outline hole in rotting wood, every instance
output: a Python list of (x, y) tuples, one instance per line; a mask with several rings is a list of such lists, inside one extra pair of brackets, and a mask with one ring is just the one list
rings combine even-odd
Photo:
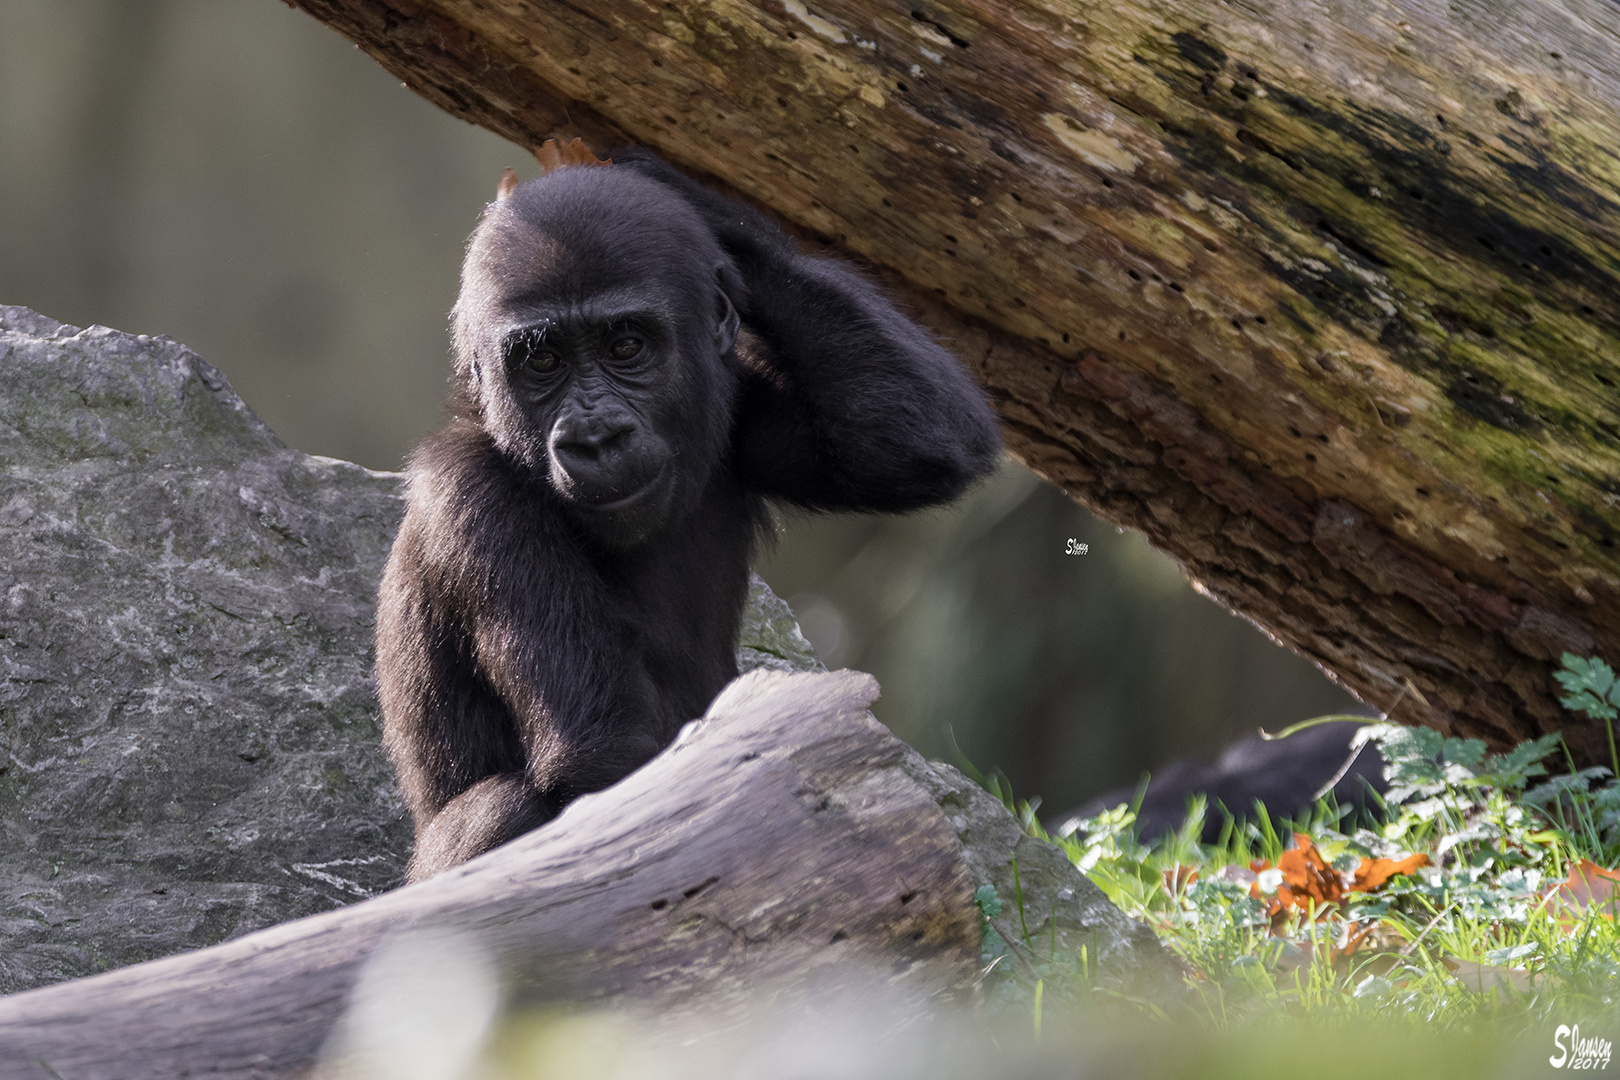
[(718, 882), (718, 877), (712, 876), (701, 883), (686, 890), (682, 894), (684, 898), (690, 899), (703, 891), (712, 885)]
[(899, 896), (899, 902), (903, 905), (909, 904), (918, 895), (918, 891), (913, 890), (904, 893)]
[(1256, 316), (1255, 321), (1260, 325), (1266, 325), (1268, 320), (1263, 316)]
[(747, 762), (756, 760), (760, 758), (761, 754), (756, 751), (749, 751), (740, 756), (739, 762)]
[(1122, 342), (1126, 340), (1126, 334), (1124, 330), (1118, 332), (1118, 340)]
[(667, 907), (668, 903), (667, 899), (659, 899), (654, 901), (650, 904), (650, 908), (655, 911), (662, 910)]
[(837, 943), (848, 939), (848, 935), (847, 932), (841, 929), (833, 934), (830, 940), (830, 943)]
[(925, 935), (923, 931), (919, 930), (914, 932), (910, 935), (910, 940), (914, 943), (919, 943), (923, 941)]
[(909, 93), (909, 89), (906, 83), (897, 81), (896, 86), (899, 91), (903, 93)]
[(1178, 293), (1183, 293), (1184, 289), (1182, 285), (1176, 282), (1170, 282), (1170, 288)]
[(1128, 270), (1127, 272), (1129, 277), (1133, 280), (1137, 281), (1141, 281), (1141, 276), (1136, 270)]
[(1111, 179), (1105, 177), (1102, 182), (1104, 187), (1111, 189), (1115, 186)]
[(1070, 335), (1067, 331), (1061, 334), (1062, 338), (1062, 341), (1066, 344), (1070, 342)]
[(930, 27), (948, 39), (955, 47), (963, 49), (969, 48), (971, 43), (961, 38), (937, 21), (928, 17), (918, 10), (913, 10), (910, 14), (912, 19)]
[(1315, 464), (1318, 458), (1312, 453), (1305, 453), (1305, 460), (1309, 463)]
[(1422, 487), (1418, 487), (1414, 490), (1418, 496), (1427, 499), (1430, 495), (1430, 491), (1426, 488)]

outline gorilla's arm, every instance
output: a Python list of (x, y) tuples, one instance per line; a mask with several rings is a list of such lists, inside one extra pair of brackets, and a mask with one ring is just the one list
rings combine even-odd
[(609, 785), (653, 756), (662, 744), (654, 708), (636, 696), (647, 680), (612, 620), (593, 576), (567, 564), (571, 546), (553, 542), (561, 518), (545, 512), (539, 498), (516, 495), (510, 487), (524, 482), (490, 450), (485, 435), (452, 427), (424, 443), (412, 460), (409, 506), (380, 588), (377, 637), (379, 692), (388, 721), (387, 744), (418, 834), (409, 877), (415, 881), (470, 858), (546, 822), (575, 796)]
[(750, 489), (812, 508), (900, 511), (950, 500), (993, 468), (1001, 446), (995, 418), (981, 392), (958, 361), (842, 262), (802, 255), (778, 229), (754, 211), (709, 192), (648, 153), (615, 154), (615, 164), (633, 168), (679, 191), (702, 214), (735, 264), (741, 283), (727, 283), (745, 324), (766, 342), (768, 367), (750, 363), (745, 371), (734, 434), (734, 461), (740, 478)]

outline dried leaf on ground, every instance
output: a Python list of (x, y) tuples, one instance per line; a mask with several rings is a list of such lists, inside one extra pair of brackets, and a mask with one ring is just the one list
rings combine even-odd
[(1562, 922), (1568, 923), (1570, 914), (1580, 914), (1593, 907), (1604, 909), (1612, 917), (1620, 906), (1620, 871), (1605, 869), (1586, 859), (1582, 859), (1571, 867), (1569, 877), (1546, 890), (1554, 902), (1566, 909)]
[(1400, 860), (1384, 858), (1364, 858), (1354, 873), (1352, 882), (1348, 887), (1350, 891), (1369, 892), (1379, 889), (1394, 876), (1414, 873), (1417, 869), (1429, 865), (1430, 859), (1426, 854), (1417, 853)]
[[(1283, 879), (1272, 896), (1263, 895), (1257, 873), (1272, 869), (1269, 862), (1256, 860), (1252, 865), (1251, 895), (1264, 900), (1274, 931), (1282, 927), (1295, 909), (1308, 910), (1314, 905), (1318, 919), (1326, 918), (1334, 909), (1343, 911), (1349, 893), (1376, 891), (1396, 875), (1412, 873), (1431, 862), (1426, 854), (1417, 853), (1400, 860), (1364, 858), (1352, 875), (1335, 870), (1321, 854), (1307, 834), (1295, 833), (1295, 847), (1282, 853), (1276, 862)], [(1350, 943), (1344, 951), (1353, 952), (1356, 944)]]

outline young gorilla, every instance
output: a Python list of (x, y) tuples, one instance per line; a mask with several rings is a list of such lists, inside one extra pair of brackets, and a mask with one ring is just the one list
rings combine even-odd
[[(765, 497), (815, 509), (899, 511), (947, 501), (993, 467), (1000, 443), (987, 403), (957, 361), (841, 263), (803, 256), (761, 216), (702, 189), (648, 154), (621, 155), (612, 167), (568, 167), (523, 184), (491, 206), (470, 240), (453, 321), (455, 391), (450, 425), (418, 447), (409, 464), (408, 509), (381, 585), (376, 661), (386, 740), (417, 829), (410, 880), (431, 876), (545, 823), (575, 796), (607, 787), (653, 757), (736, 676), (735, 643)], [(738, 346), (741, 322), (765, 347)]]

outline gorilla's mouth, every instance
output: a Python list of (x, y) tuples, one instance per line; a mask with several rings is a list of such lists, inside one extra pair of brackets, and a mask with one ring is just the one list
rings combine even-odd
[(650, 480), (630, 493), (601, 501), (584, 501), (578, 504), (581, 510), (594, 514), (617, 514), (633, 508), (656, 492), (660, 487), (665, 477), (667, 466), (661, 468)]

